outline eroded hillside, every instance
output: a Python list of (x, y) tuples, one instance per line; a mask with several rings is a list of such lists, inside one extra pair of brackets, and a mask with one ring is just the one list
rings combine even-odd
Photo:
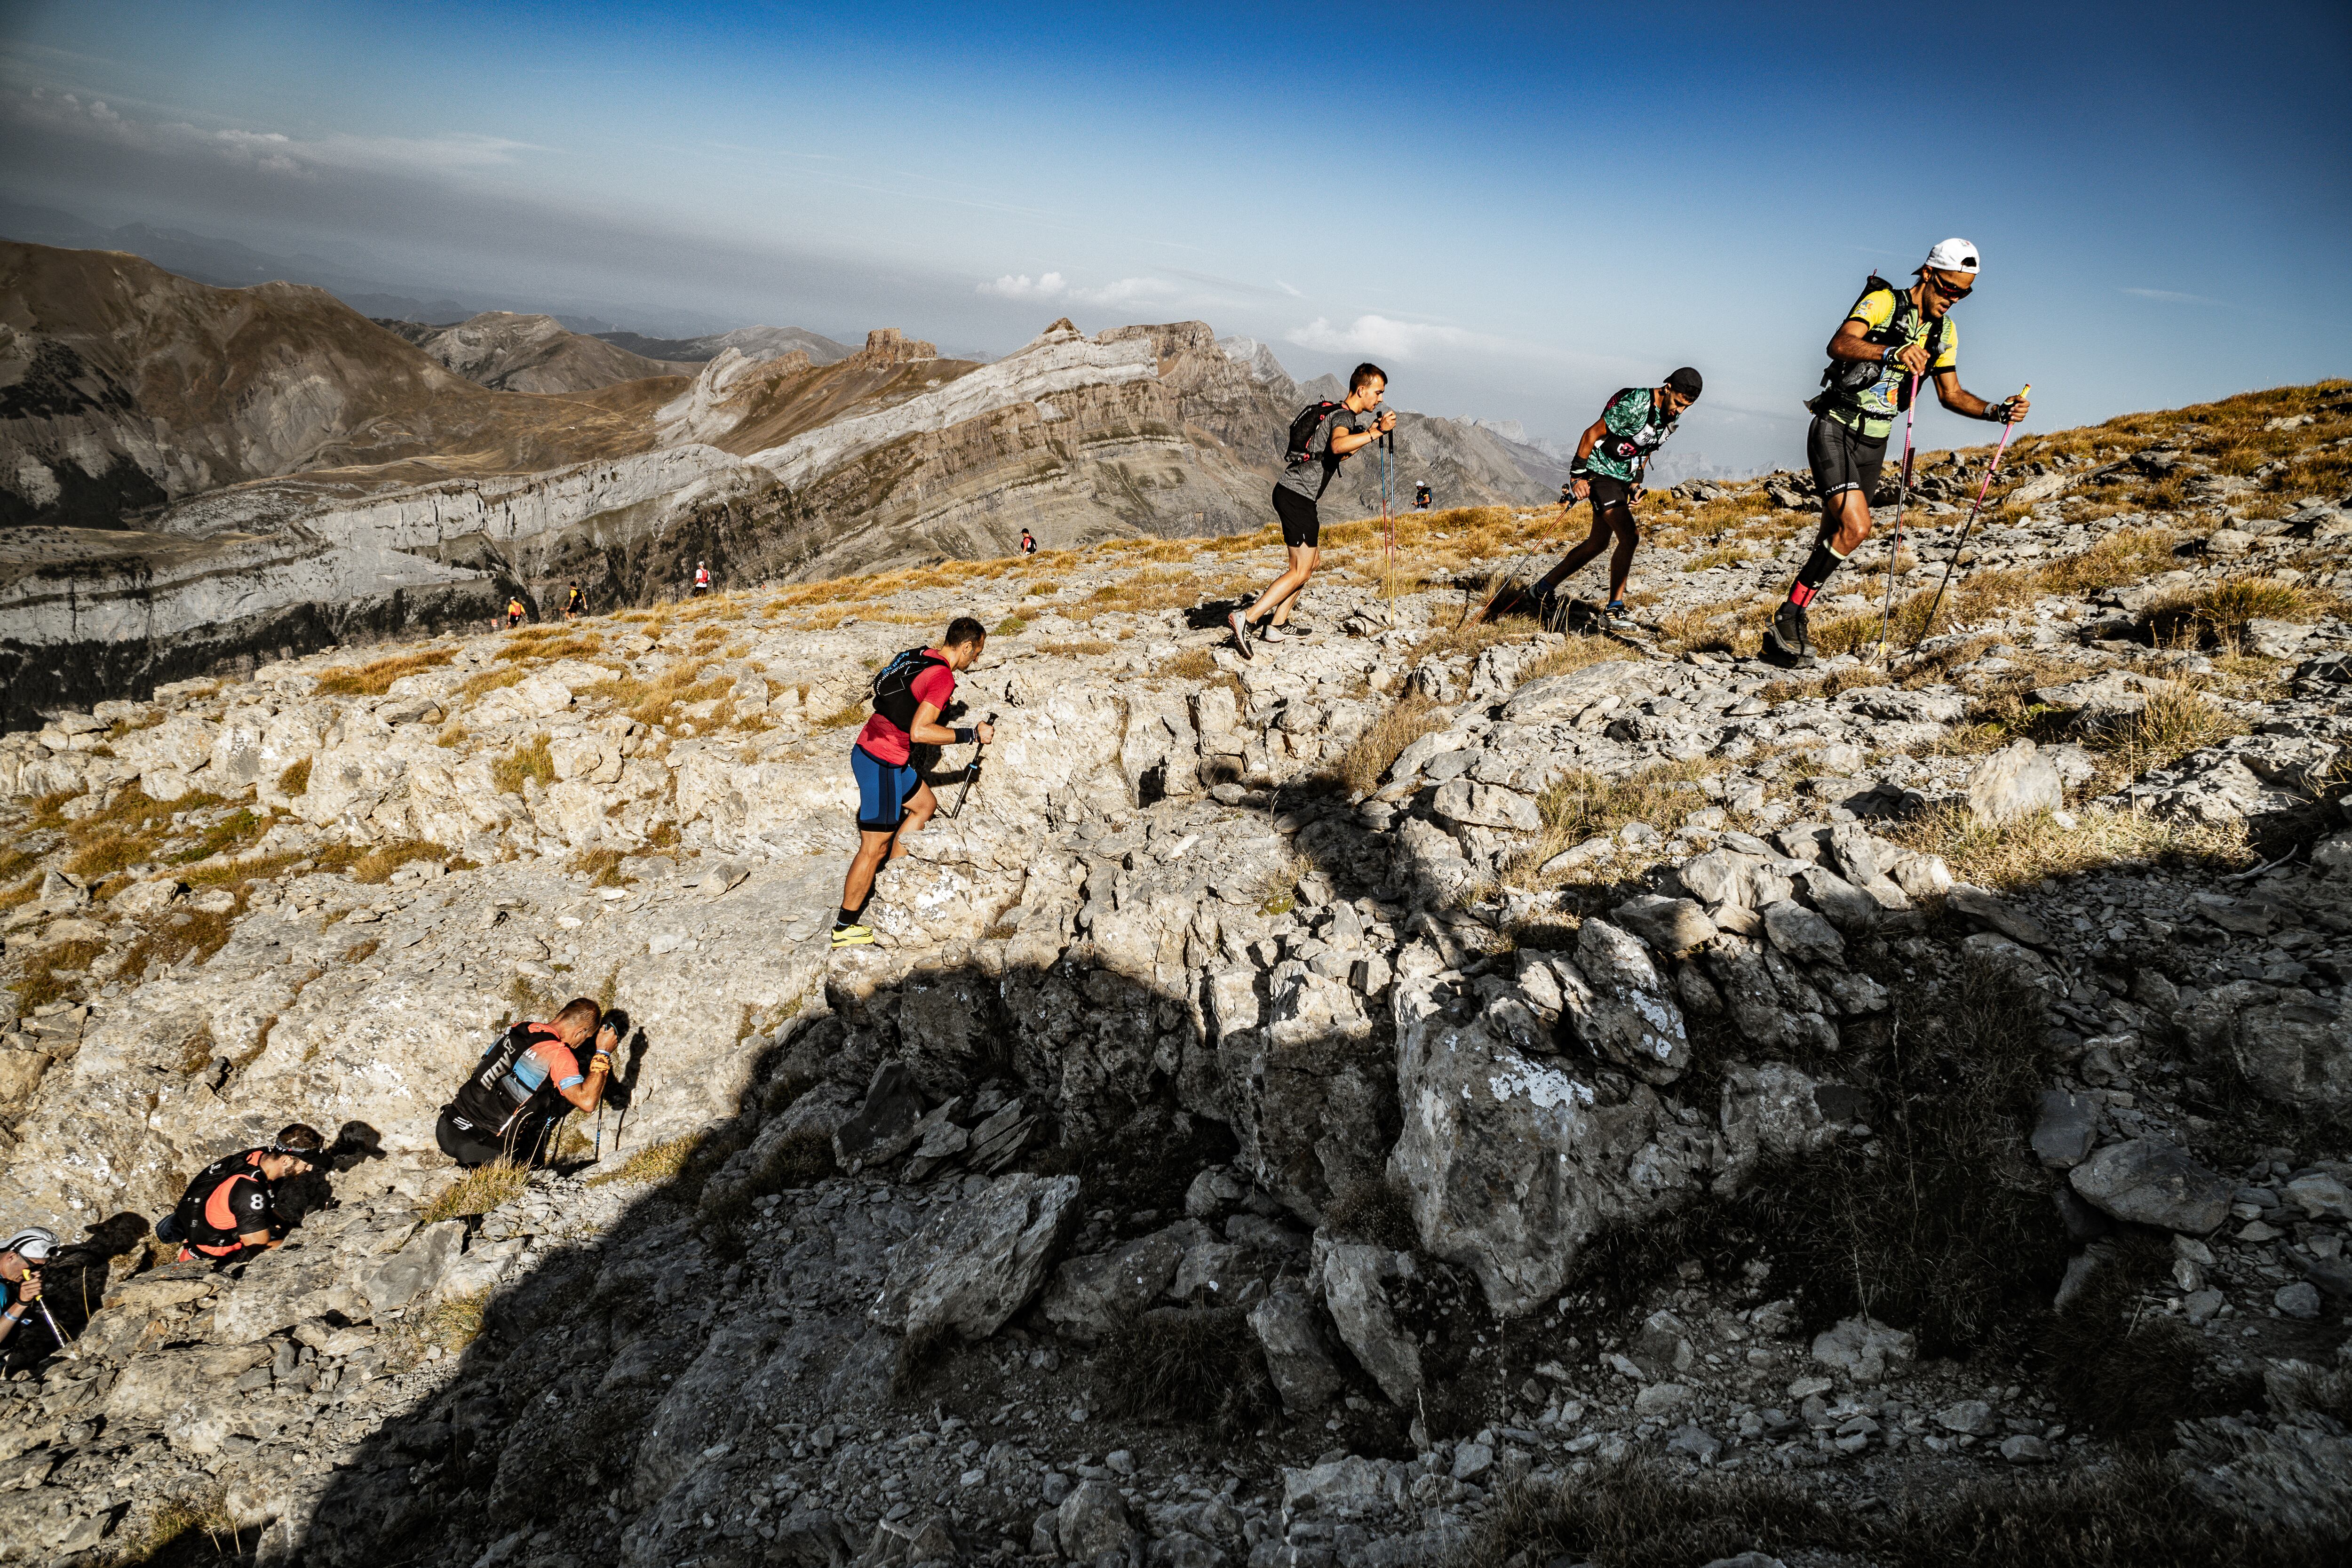
[[(0, 1387), (8, 1542), (93, 1565), (201, 1545), (271, 1563), (1011, 1562), (1391, 1565), (1448, 1559), (1700, 1563), (1753, 1548), (1804, 1563), (2314, 1562), (2352, 1539), (2345, 1331), (2352, 911), (2352, 634), (2340, 604), (2347, 395), (2332, 383), (2029, 440), (1936, 626), (1924, 626), (1927, 570), (1898, 552), (1891, 654), (1874, 660), (1885, 549), (1859, 556), (1817, 615), (1820, 668), (1764, 666), (1753, 640), (1811, 521), (1792, 479), (1654, 496), (1635, 631), (1595, 636), (1462, 618), (1560, 525), (1552, 511), (1450, 510), (1407, 521), (1392, 563), (1367, 524), (1333, 529), (1302, 642), (1237, 658), (1216, 613), (1274, 568), (1270, 535), (1133, 542), (828, 581), (530, 630), (319, 654), (69, 716), (4, 742), (5, 959), (19, 1017), (0, 1048), (11, 1143), (2, 1213), (73, 1242), (49, 1289), (73, 1347)], [(962, 814), (919, 835), (878, 885), (873, 949), (827, 951), (851, 827), (845, 753), (869, 670), (962, 612), (992, 628), (961, 697), (1001, 729)], [(568, 1128), (557, 1172), (458, 1179), (432, 1145), (433, 1113), (500, 1022), (582, 992), (629, 1011), (623, 1114)], [(195, 1167), (299, 1116), (342, 1135), (288, 1247), (226, 1275), (163, 1261), (144, 1233)], [(1940, 564), (1986, 452), (1938, 458), (1909, 546)]]

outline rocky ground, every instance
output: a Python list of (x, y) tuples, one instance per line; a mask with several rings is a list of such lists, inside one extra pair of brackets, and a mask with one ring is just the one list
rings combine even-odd
[[(2352, 631), (2336, 599), (2351, 423), (2334, 383), (2032, 440), (1933, 626), (1916, 555), (1941, 564), (1985, 454), (1934, 461), (1895, 568), (1891, 651), (1876, 654), (1886, 549), (1864, 552), (1816, 619), (1824, 662), (1792, 671), (1757, 659), (1755, 635), (1810, 526), (1797, 477), (1652, 497), (1637, 627), (1610, 635), (1462, 618), (1559, 524), (1548, 512), (1439, 512), (1405, 524), (1394, 566), (1363, 524), (1337, 531), (1303, 640), (1243, 662), (1219, 639), (1217, 608), (1271, 567), (1266, 539), (1156, 542), (761, 592), (520, 633), (323, 654), (68, 715), (0, 743), (0, 903), (16, 1019), (0, 1046), (9, 1152), (0, 1220), (53, 1225), (74, 1247), (50, 1280), (65, 1349), (28, 1326), (0, 1397), (0, 1555), (49, 1562), (898, 1563), (971, 1558), (1147, 1564), (1703, 1563), (1753, 1548), (1794, 1563), (2317, 1561), (2352, 1538), (2346, 1334), (2352, 904)], [(831, 954), (824, 934), (851, 839), (845, 751), (870, 668), (966, 611), (996, 629), (963, 698), (1002, 728), (968, 803), (882, 878), (871, 949)], [(556, 1171), (457, 1178), (432, 1146), (433, 1113), (499, 1025), (583, 992), (630, 1013), (619, 1106), (567, 1129)], [(341, 1134), (287, 1247), (227, 1275), (167, 1262), (146, 1231), (197, 1166), (297, 1117)]]

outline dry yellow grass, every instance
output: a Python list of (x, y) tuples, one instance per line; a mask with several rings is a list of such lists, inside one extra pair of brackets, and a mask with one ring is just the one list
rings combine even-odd
[(1892, 830), (1889, 836), (1910, 848), (1942, 856), (1957, 878), (1994, 889), (2019, 889), (2047, 877), (2079, 875), (2126, 859), (2221, 869), (2241, 868), (2255, 862), (2242, 830), (2168, 822), (2143, 814), (2091, 806), (2076, 812), (2077, 826), (2064, 827), (2048, 815), (1992, 828), (1977, 824), (1964, 807), (1940, 807)]
[(2236, 577), (2166, 595), (2147, 605), (2142, 617), (2159, 645), (2201, 645), (2234, 647), (2254, 619), (2271, 619), (2309, 624), (2337, 608), (2341, 603), (2333, 594), (2266, 577)]
[(676, 709), (688, 703), (714, 699), (732, 689), (730, 682), (719, 679), (703, 681), (702, 673), (711, 661), (706, 658), (686, 658), (650, 677), (620, 676), (611, 680), (593, 683), (585, 689), (586, 696), (609, 702), (636, 721), (649, 726), (667, 723)]
[(1444, 716), (1434, 702), (1417, 693), (1409, 694), (1368, 726), (1329, 769), (1339, 784), (1351, 793), (1368, 793), (1378, 787), (1382, 775), (1412, 742), (1442, 727)]
[(698, 1134), (689, 1134), (644, 1147), (631, 1154), (612, 1171), (601, 1171), (586, 1179), (591, 1186), (623, 1181), (666, 1182), (675, 1177), (685, 1166), (701, 1140)]
[(357, 667), (337, 667), (320, 675), (316, 689), (320, 694), (346, 696), (383, 695), (399, 678), (449, 663), (455, 657), (455, 649), (428, 649), (386, 657)]
[(1695, 780), (1722, 764), (1703, 759), (1664, 764), (1615, 780), (1581, 771), (1570, 773), (1546, 789), (1537, 799), (1544, 827), (1504, 870), (1505, 882), (1521, 888), (1558, 885), (1594, 876), (1614, 876), (1608, 856), (1584, 868), (1545, 876), (1541, 866), (1558, 854), (1598, 836), (1615, 833), (1631, 823), (1646, 823), (1665, 835), (1678, 826), (1685, 816), (1707, 805), (1706, 796), (1691, 785)]
[(480, 671), (467, 678), (459, 687), (456, 698), (461, 702), (474, 700), (491, 690), (516, 685), (528, 677), (528, 670), (519, 663), (506, 668)]
[(502, 793), (523, 795), (526, 780), (535, 780), (542, 788), (553, 783), (555, 776), (549, 736), (541, 732), (526, 742), (519, 742), (509, 755), (493, 763), (490, 771), (495, 786)]
[(447, 1219), (484, 1215), (520, 1196), (527, 1189), (529, 1167), (502, 1160), (469, 1170), (435, 1198), (421, 1215), (422, 1223), (428, 1225)]

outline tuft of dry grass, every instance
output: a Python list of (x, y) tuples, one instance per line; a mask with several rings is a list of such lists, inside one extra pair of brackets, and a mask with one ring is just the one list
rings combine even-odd
[(1373, 791), (1402, 752), (1416, 739), (1444, 727), (1447, 712), (1425, 696), (1413, 691), (1365, 728), (1331, 768), (1339, 784), (1351, 793), (1362, 794)]
[(1261, 1424), (1276, 1408), (1276, 1395), (1259, 1345), (1242, 1308), (1164, 1308), (1146, 1312), (1114, 1338), (1100, 1363), (1108, 1369), (1109, 1405), (1117, 1413), (1131, 1418), (1199, 1423), (1226, 1436), (1242, 1435)]
[(281, 772), (277, 782), (278, 792), (289, 797), (297, 797), (306, 795), (312, 772), (313, 758), (306, 755), (289, 766)]
[(2269, 578), (2238, 577), (2165, 595), (2145, 607), (2141, 619), (2158, 646), (2236, 647), (2254, 619), (2271, 619), (2309, 624), (2336, 608), (2340, 602), (2331, 594)]
[(509, 755), (493, 763), (490, 769), (493, 781), (499, 792), (520, 795), (523, 794), (526, 780), (534, 780), (543, 788), (556, 781), (551, 757), (550, 737), (542, 732), (527, 742), (520, 742)]
[(574, 873), (587, 875), (593, 887), (620, 887), (626, 884), (618, 868), (625, 858), (624, 852), (614, 848), (607, 847), (580, 851), (572, 859), (568, 868)]
[(460, 686), (456, 695), (456, 701), (462, 703), (479, 698), (491, 690), (515, 686), (527, 678), (529, 671), (520, 665), (510, 665), (505, 668), (480, 671), (467, 678)]
[(1544, 827), (1505, 869), (1504, 879), (1509, 885), (1529, 889), (1613, 874), (1607, 856), (1586, 868), (1545, 876), (1540, 868), (1551, 858), (1597, 836), (1612, 834), (1633, 822), (1648, 823), (1664, 834), (1671, 833), (1685, 815), (1706, 804), (1705, 796), (1690, 787), (1693, 782), (1719, 764), (1700, 759), (1685, 763), (1668, 763), (1614, 780), (1580, 769), (1549, 785), (1537, 799)]
[(1889, 836), (1910, 848), (1944, 857), (1957, 878), (1990, 888), (2016, 889), (2045, 878), (2081, 874), (2121, 858), (2215, 869), (2240, 869), (2255, 862), (2242, 830), (2179, 823), (2091, 805), (2076, 811), (2077, 826), (2067, 829), (2047, 816), (1991, 827), (1977, 824), (1964, 806), (1940, 806), (1893, 829)]
[(2046, 594), (2077, 595), (2130, 584), (2171, 570), (2176, 563), (2172, 552), (2180, 536), (2164, 528), (2121, 529), (2104, 536), (2082, 552), (2040, 567), (2035, 575)]
[(103, 940), (83, 939), (51, 944), (36, 950), (24, 963), (18, 976), (10, 987), (16, 994), (19, 1011), (26, 1012), (72, 996), (83, 973), (107, 948)]
[(385, 694), (395, 681), (403, 677), (448, 664), (455, 657), (455, 649), (427, 649), (387, 657), (355, 667), (338, 667), (322, 673), (315, 689), (321, 695), (352, 696), (380, 696)]
[(620, 1181), (665, 1183), (677, 1176), (696, 1152), (702, 1137), (698, 1134), (689, 1134), (644, 1147), (633, 1153), (613, 1170), (601, 1171), (586, 1179), (592, 1186)]
[(243, 1555), (236, 1518), (227, 1507), (226, 1485), (215, 1483), (208, 1490), (164, 1497), (144, 1521), (127, 1529), (116, 1539), (109, 1562), (116, 1568), (128, 1568), (163, 1562), (200, 1562), (206, 1549), (194, 1546), (190, 1538), (200, 1534), (207, 1539), (210, 1557), (221, 1563), (236, 1562)]
[(428, 1225), (449, 1219), (484, 1215), (521, 1195), (528, 1184), (529, 1167), (501, 1159), (468, 1171), (427, 1205), (420, 1222)]

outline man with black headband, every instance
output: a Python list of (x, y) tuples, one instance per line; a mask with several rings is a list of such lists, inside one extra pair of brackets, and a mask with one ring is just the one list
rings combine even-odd
[(274, 1209), (274, 1189), (278, 1183), (307, 1173), (324, 1161), (325, 1142), (318, 1130), (298, 1122), (283, 1128), (268, 1145), (234, 1152), (206, 1166), (189, 1185), (171, 1217), (174, 1238), (183, 1242), (179, 1261), (205, 1258), (222, 1268), (280, 1245), (288, 1226)]
[(1822, 376), (1825, 390), (1806, 405), (1815, 416), (1808, 436), (1808, 455), (1823, 510), (1819, 537), (1766, 634), (1768, 647), (1789, 662), (1811, 658), (1807, 609), (1835, 569), (1872, 534), (1870, 498), (1877, 485), (1893, 425), (1910, 407), (1920, 380), (1932, 378), (1941, 405), (1957, 414), (2001, 425), (2025, 418), (2030, 405), (2022, 395), (1995, 405), (1962, 389), (1957, 371), (1957, 330), (1947, 312), (1973, 291), (1980, 265), (1976, 247), (1962, 238), (1949, 238), (1935, 246), (1915, 274), (1916, 284), (1902, 290), (1873, 275), (1828, 346), (1830, 364)]
[(1674, 371), (1660, 386), (1623, 389), (1613, 395), (1598, 419), (1580, 435), (1570, 486), (1563, 488), (1563, 505), (1589, 498), (1593, 513), (1590, 534), (1523, 596), (1487, 613), (1528, 607), (1547, 618), (1559, 585), (1615, 542), (1610, 563), (1608, 616), (1614, 621), (1626, 618), (1625, 595), (1639, 536), (1632, 506), (1642, 493), (1646, 463), (1703, 391), (1703, 379), (1697, 370), (1686, 366)]

